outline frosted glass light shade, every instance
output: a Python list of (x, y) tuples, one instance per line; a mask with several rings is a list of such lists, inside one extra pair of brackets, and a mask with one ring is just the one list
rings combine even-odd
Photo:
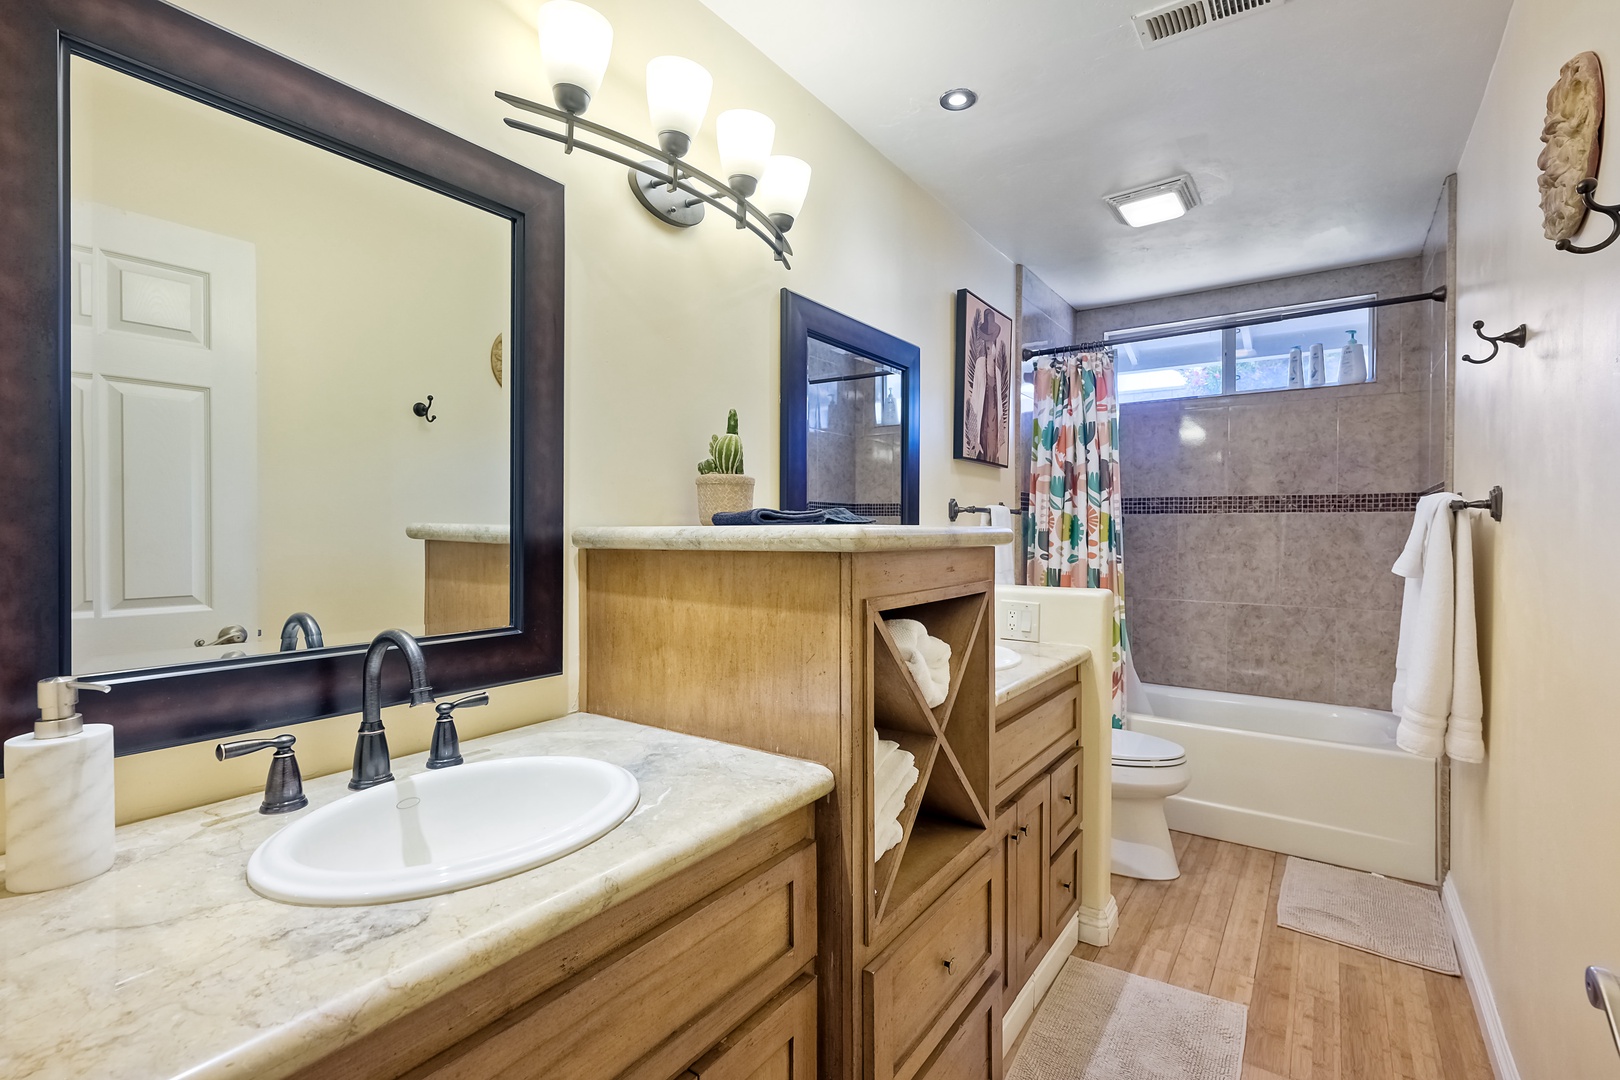
[(811, 167), (803, 160), (789, 156), (772, 156), (768, 162), (753, 201), (783, 232), (787, 231), (800, 213), (806, 197), (811, 175)]
[(553, 0), (540, 6), (538, 17), (541, 68), (544, 76), (553, 89), (559, 108), (581, 114), (599, 90), (608, 62), (613, 37), (611, 25), (599, 12), (574, 0)]
[(733, 187), (746, 197), (753, 194), (769, 160), (774, 139), (774, 122), (764, 114), (751, 110), (738, 109), (725, 111), (717, 118), (717, 137), (721, 162), (721, 174), (728, 178)]
[(686, 58), (675, 56), (659, 56), (648, 62), (646, 73), (648, 104), (652, 124), (666, 152), (683, 157), (700, 128), (708, 108), (713, 84), (712, 76), (700, 65)]
[(1187, 212), (1187, 207), (1178, 193), (1172, 191), (1161, 193), (1120, 205), (1119, 211), (1129, 225), (1139, 228), (1181, 217)]

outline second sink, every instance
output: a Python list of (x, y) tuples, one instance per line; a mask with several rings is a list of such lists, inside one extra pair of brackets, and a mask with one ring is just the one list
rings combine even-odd
[(250, 858), (247, 873), (250, 885), (260, 894), (278, 901), (326, 906), (363, 905), (432, 896), (500, 879), (547, 863), (594, 842), (622, 823), (637, 806), (640, 788), (634, 776), (621, 767), (592, 759), (559, 756), (511, 758), (471, 763), (378, 786), (338, 800), (285, 827), (261, 844)]

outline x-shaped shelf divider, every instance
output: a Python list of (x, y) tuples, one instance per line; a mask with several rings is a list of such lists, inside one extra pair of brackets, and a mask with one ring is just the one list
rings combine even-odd
[(939, 707), (930, 707), (906, 665), (879, 609), (868, 607), (874, 642), (872, 667), (874, 723), (880, 737), (896, 741), (915, 755), (920, 777), (907, 797), (901, 819), (902, 841), (882, 857), (876, 865), (877, 915), (882, 917), (925, 801), (946, 817), (988, 830), (990, 818), (946, 735), (967, 668), (985, 624), (988, 593), (969, 594), (904, 608), (935, 607), (937, 625), (924, 622), (932, 634), (936, 629), (952, 647), (950, 683), (946, 698)]

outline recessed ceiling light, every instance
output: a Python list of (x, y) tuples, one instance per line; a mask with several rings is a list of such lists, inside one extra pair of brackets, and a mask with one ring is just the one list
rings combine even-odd
[(949, 111), (963, 111), (973, 106), (978, 101), (978, 95), (973, 90), (965, 88), (957, 88), (946, 92), (940, 99), (940, 106)]
[(1185, 174), (1167, 180), (1107, 196), (1105, 200), (1123, 223), (1138, 228), (1179, 218), (1201, 202), (1192, 178)]

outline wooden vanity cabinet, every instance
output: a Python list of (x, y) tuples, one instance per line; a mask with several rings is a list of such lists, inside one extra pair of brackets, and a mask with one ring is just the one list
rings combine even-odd
[[(834, 792), (819, 804), (818, 1075), (829, 1080), (900, 1080), (960, 1076), (999, 1080), (1005, 886), (993, 817), (993, 556), (991, 547), (881, 550), (687, 550), (584, 545), (582, 552), (583, 707), (594, 712), (816, 761), (834, 772)], [(875, 859), (873, 731), (914, 755), (920, 775), (901, 812), (902, 840)], [(886, 622), (895, 617), (915, 619), (953, 647), (947, 700), (931, 707), (903, 663)], [(981, 1063), (961, 1073), (952, 1046)]]
[(1081, 729), (1082, 689), (1079, 665), (1042, 682), (997, 708), (993, 753), (997, 768), (997, 828), (1003, 852), (1006, 901), (1005, 927), (1007, 962), (1002, 987), (1002, 1008), (1009, 1009), (1080, 905), (1081, 855), (1084, 840)]
[(812, 811), (807, 806), (655, 886), (450, 992), (295, 1074), (296, 1080), (496, 1080), (667, 1080), (688, 1075), (710, 1080), (763, 1076), (807, 1080), (815, 1076), (816, 987), (814, 972), (817, 909), (816, 862)]

